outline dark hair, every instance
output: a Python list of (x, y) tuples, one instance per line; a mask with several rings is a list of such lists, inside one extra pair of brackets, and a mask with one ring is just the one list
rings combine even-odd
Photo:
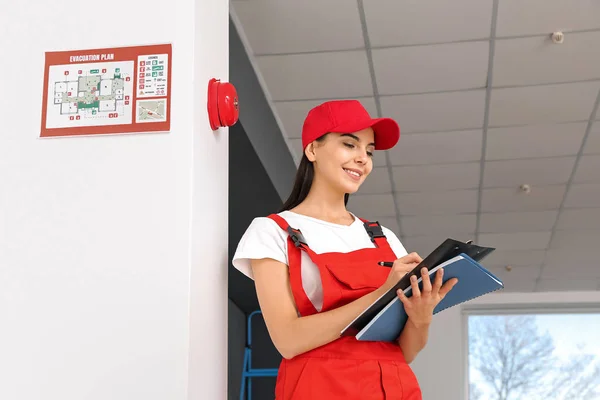
[[(301, 161), (296, 173), (294, 185), (290, 195), (278, 212), (281, 212), (289, 210), (300, 204), (307, 196), (311, 188), (314, 177), (314, 166), (312, 162), (307, 159), (306, 154), (303, 153)], [(349, 197), (347, 192), (344, 197), (344, 204), (347, 205)], [(319, 142), (323, 141), (327, 135), (327, 134), (315, 139)]]

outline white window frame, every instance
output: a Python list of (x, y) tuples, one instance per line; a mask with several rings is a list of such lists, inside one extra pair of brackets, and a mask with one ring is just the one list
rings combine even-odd
[[(513, 315), (517, 314), (528, 315), (553, 314), (600, 314), (600, 292), (592, 292), (592, 297), (598, 297), (598, 300), (594, 301), (583, 300), (581, 301), (568, 301), (575, 300), (573, 294), (577, 295), (577, 292), (553, 292), (552, 295), (556, 296), (560, 296), (564, 293), (568, 296), (565, 302), (548, 301), (528, 302), (491, 302), (486, 304), (486, 302), (476, 303), (463, 306), (461, 314), (462, 324), (462, 344), (463, 352), (462, 357), (463, 383), (462, 387), (463, 391), (463, 399), (468, 400), (470, 395), (469, 390), (469, 384), (470, 380), (469, 371), (469, 339), (468, 320), (470, 316), (485, 315)], [(516, 296), (526, 296), (545, 295), (550, 293), (520, 293)]]

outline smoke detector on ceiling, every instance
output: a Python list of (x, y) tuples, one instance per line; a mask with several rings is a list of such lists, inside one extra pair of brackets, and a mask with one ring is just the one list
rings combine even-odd
[(558, 32), (554, 32), (551, 34), (551, 38), (554, 44), (562, 44), (564, 41), (564, 33), (559, 31)]
[(531, 186), (528, 184), (523, 184), (520, 186), (520, 190), (526, 194), (529, 194), (531, 191)]

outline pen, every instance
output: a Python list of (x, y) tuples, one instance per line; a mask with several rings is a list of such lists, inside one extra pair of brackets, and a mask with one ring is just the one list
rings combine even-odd
[(393, 266), (393, 262), (389, 262), (382, 261), (378, 262), (378, 265), (386, 267), (391, 267)]

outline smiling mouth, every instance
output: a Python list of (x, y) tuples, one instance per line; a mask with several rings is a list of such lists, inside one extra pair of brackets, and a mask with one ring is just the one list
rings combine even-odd
[(356, 180), (360, 180), (361, 176), (361, 174), (357, 172), (343, 168), (346, 173), (353, 179)]

